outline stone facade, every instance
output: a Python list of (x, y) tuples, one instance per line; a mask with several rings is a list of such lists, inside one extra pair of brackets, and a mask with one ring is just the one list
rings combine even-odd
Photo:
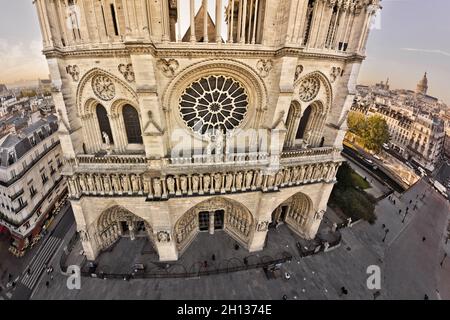
[(251, 252), (263, 249), (269, 223), (285, 222), (302, 237), (314, 238), (320, 223), (342, 159), (340, 153), (346, 128), (346, 117), (355, 95), (355, 83), (364, 54), (371, 19), (379, 7), (379, 0), (253, 0), (215, 1), (215, 12), (208, 8), (212, 1), (202, 1), (201, 8), (193, 1), (144, 0), (116, 1), (48, 1), (37, 0), (36, 4), (44, 40), (44, 51), (50, 68), (55, 103), (61, 123), (60, 137), (66, 164), (63, 174), (67, 176), (74, 213), (88, 259), (92, 259), (122, 236), (145, 236), (150, 239), (162, 260), (176, 260), (198, 232), (223, 230)]

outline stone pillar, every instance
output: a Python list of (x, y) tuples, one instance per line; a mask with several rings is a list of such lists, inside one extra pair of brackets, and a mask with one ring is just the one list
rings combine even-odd
[(195, 0), (190, 0), (190, 33), (191, 33), (190, 37), (190, 41), (192, 42), (196, 42), (195, 27)]
[(134, 223), (133, 221), (129, 221), (127, 222), (130, 233), (130, 238), (133, 242), (134, 241), (136, 237), (135, 236), (135, 232)]
[(214, 211), (210, 211), (209, 214), (209, 234), (213, 235), (215, 230), (214, 229), (214, 222), (215, 218), (214, 216), (215, 212)]

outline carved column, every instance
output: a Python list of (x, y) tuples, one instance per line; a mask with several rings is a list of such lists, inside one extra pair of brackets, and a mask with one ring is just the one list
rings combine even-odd
[(213, 235), (214, 233), (214, 217), (215, 219), (214, 215), (215, 213), (214, 211), (210, 211), (209, 214), (209, 234)]

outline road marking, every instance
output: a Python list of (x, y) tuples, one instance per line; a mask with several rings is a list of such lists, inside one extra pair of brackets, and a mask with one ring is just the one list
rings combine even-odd
[(44, 271), (44, 264), (48, 263), (50, 259), (53, 255), (57, 249), (62, 240), (56, 237), (51, 236), (45, 244), (41, 251), (39, 252), (39, 256), (33, 262), (29, 268), (31, 272), (31, 276), (26, 273), (22, 276), (21, 283), (28, 288), (32, 290), (41, 275)]

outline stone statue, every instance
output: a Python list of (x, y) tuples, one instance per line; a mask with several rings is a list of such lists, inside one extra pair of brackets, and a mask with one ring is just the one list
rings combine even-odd
[(94, 179), (93, 179), (92, 175), (87, 175), (87, 184), (90, 192), (91, 191), (95, 191), (96, 188), (95, 187)]
[(183, 176), (180, 177), (180, 184), (182, 193), (187, 193), (187, 177), (183, 175)]
[(233, 174), (230, 172), (228, 172), (225, 177), (225, 189), (226, 191), (230, 191), (233, 186)]
[(236, 179), (235, 186), (237, 190), (240, 190), (242, 188), (242, 184), (243, 176), (242, 172), (238, 172), (236, 175)]
[(299, 179), (297, 180), (305, 180), (306, 167), (304, 164), (302, 167), (301, 165)]
[(256, 188), (260, 188), (262, 186), (263, 178), (263, 174), (261, 172), (257, 172), (259, 173), (256, 173), (257, 175), (255, 182), (255, 186)]
[(95, 182), (97, 190), (98, 191), (100, 192), (103, 191), (103, 186), (101, 178), (99, 175), (95, 175)]
[(304, 179), (305, 180), (310, 180), (311, 178), (311, 177), (313, 170), (313, 165), (309, 165), (306, 171), (306, 173)]
[(133, 175), (131, 176), (132, 186), (132, 191), (135, 192), (139, 192), (140, 186), (139, 180), (139, 176)]
[(209, 175), (205, 175), (204, 177), (203, 175), (203, 188), (206, 193), (209, 189), (210, 184), (210, 180), (211, 180)]
[(217, 130), (219, 131), (217, 135), (216, 133), (215, 144), (215, 154), (218, 155), (222, 155), (224, 150), (224, 143), (225, 139), (224, 134), (221, 129)]
[(289, 169), (285, 169), (284, 172), (284, 177), (283, 182), (284, 184), (288, 184), (290, 182), (291, 174), (291, 170)]
[(127, 175), (123, 175), (121, 179), (122, 181), (122, 189), (123, 191), (128, 192), (129, 190), (129, 180)]
[(159, 231), (157, 235), (157, 238), (159, 242), (170, 242), (170, 236), (168, 232), (166, 231)]
[(292, 182), (297, 182), (300, 178), (300, 169), (299, 167), (295, 167), (293, 170), (292, 178)]
[(167, 180), (167, 187), (170, 195), (171, 194), (175, 194), (175, 182), (173, 178), (172, 177), (168, 177)]
[(216, 191), (220, 191), (220, 189), (222, 185), (222, 175), (220, 173), (216, 173), (214, 176), (215, 185), (215, 189)]
[(110, 145), (110, 139), (107, 133), (103, 131), (102, 134), (105, 144), (108, 146)]
[(161, 182), (159, 178), (155, 178), (153, 181), (154, 196), (155, 195), (157, 197), (161, 197), (162, 195), (162, 189)]
[(252, 171), (248, 171), (246, 174), (246, 188), (249, 189), (251, 188), (253, 176), (253, 172)]
[(110, 192), (111, 190), (111, 188), (110, 179), (108, 175), (105, 175), (103, 178), (103, 183), (105, 192)]
[(115, 192), (117, 192), (121, 191), (120, 182), (118, 176), (114, 175), (112, 175), (112, 185)]
[(71, 195), (75, 195), (77, 194), (77, 190), (75, 182), (71, 177), (68, 181), (69, 189)]
[(199, 177), (197, 175), (193, 175), (195, 176), (192, 176), (192, 186), (193, 192), (198, 192), (199, 188)]
[(275, 180), (275, 176), (271, 174), (269, 175), (268, 176), (267, 183), (267, 187), (273, 187)]
[(283, 180), (283, 172), (281, 171), (279, 171), (276, 175), (275, 185), (278, 186), (280, 186)]
[(80, 186), (82, 191), (87, 191), (87, 186), (85, 181), (85, 177), (82, 175), (80, 175), (79, 178)]

